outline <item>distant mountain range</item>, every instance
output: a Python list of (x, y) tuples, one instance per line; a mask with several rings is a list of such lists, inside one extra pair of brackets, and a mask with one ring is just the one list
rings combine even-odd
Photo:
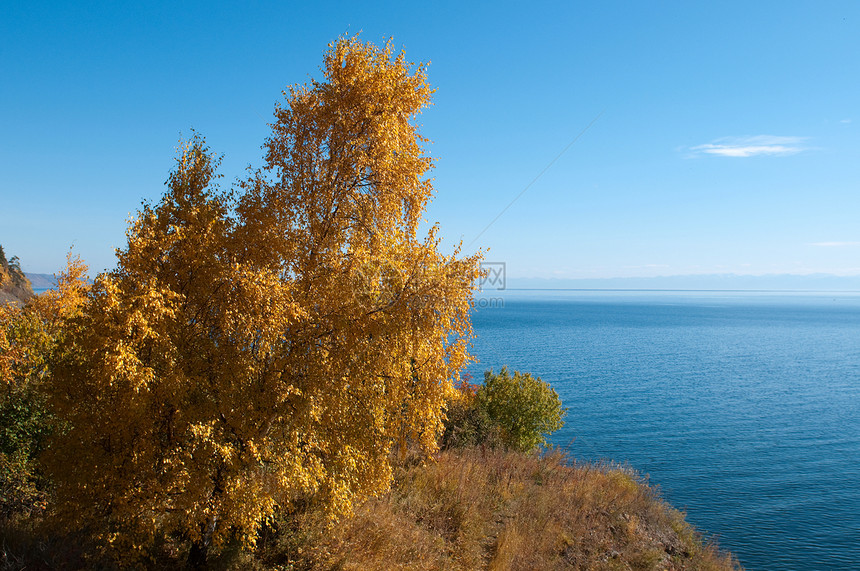
[(53, 274), (24, 273), (30, 281), (33, 289), (36, 290), (49, 289), (56, 286), (56, 281)]
[(506, 289), (620, 289), (643, 290), (740, 290), (753, 291), (757, 290), (780, 291), (860, 291), (860, 276), (840, 276), (829, 274), (794, 275), (790, 274), (755, 275), (721, 274), (703, 274), (701, 275), (687, 275), (652, 277), (607, 278), (585, 279), (539, 278), (508, 278), (505, 283)]

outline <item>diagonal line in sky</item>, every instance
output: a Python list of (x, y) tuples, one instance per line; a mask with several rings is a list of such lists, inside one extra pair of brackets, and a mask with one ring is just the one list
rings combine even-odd
[(524, 187), (522, 191), (507, 204), (492, 221), (488, 224), (484, 228), (466, 247), (467, 248), (473, 244), (532, 186), (551, 168), (556, 161), (594, 125), (603, 114), (605, 109), (596, 116), (564, 147), (560, 153), (547, 164), (544, 168), (528, 185)]

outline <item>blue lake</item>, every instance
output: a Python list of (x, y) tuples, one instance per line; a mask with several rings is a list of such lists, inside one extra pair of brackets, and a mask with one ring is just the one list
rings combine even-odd
[(484, 369), (508, 368), (534, 373), (553, 385), (569, 409), (565, 427), (552, 438), (579, 460), (609, 460), (630, 465), (660, 488), (666, 501), (687, 512), (687, 520), (736, 556), (748, 570), (860, 569), (860, 294), (810, 294), (711, 292), (667, 292), (507, 291), (501, 299), (480, 301), (472, 322), (477, 335), (472, 352), (481, 360), (468, 369), (480, 381)]

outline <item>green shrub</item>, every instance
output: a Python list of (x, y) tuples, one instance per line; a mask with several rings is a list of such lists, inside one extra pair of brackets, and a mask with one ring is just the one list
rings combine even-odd
[(528, 452), (541, 445), (546, 445), (546, 436), (563, 426), (563, 418), (566, 413), (556, 392), (549, 384), (527, 373), (514, 372), (512, 376), (504, 367), (499, 374), (486, 371), (484, 385), (480, 386), (464, 381), (459, 388), (458, 398), (449, 403), (444, 431), (441, 440), (442, 449), (479, 445), (493, 447), (501, 445), (513, 450)]
[(485, 372), (485, 383), (477, 392), (476, 398), (478, 407), (484, 411), (490, 422), (500, 428), (502, 441), (510, 449), (527, 452), (541, 445), (547, 445), (546, 437), (563, 426), (563, 418), (567, 411), (562, 405), (557, 393), (549, 384), (530, 374), (516, 371), (511, 375), (505, 366), (497, 375), (490, 371)]

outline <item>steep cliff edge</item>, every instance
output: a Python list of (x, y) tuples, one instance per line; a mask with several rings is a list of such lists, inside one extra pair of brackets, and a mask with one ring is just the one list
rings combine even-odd
[(0, 246), (0, 304), (11, 303), (24, 303), (28, 299), (34, 295), (31, 283), (25, 275), (20, 266), (20, 262), (17, 256), (14, 256), (8, 260), (1, 244)]

